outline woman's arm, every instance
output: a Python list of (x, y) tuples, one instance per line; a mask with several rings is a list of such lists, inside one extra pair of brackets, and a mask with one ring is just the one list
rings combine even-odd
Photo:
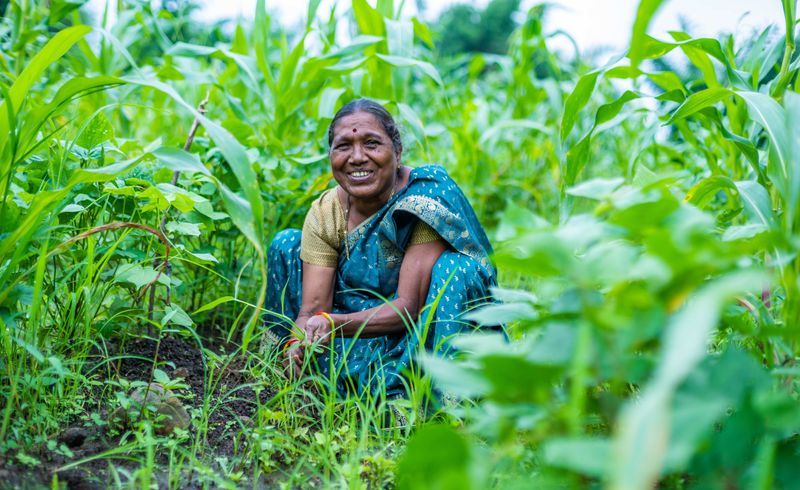
[[(309, 334), (314, 332), (313, 323), (309, 327), (308, 322), (318, 311), (329, 311), (332, 307), (335, 272), (336, 268), (316, 265), (304, 262), (302, 276), (302, 298), (298, 316), (295, 321), (297, 327), (305, 331), (307, 335), (305, 344), (312, 340)], [(304, 354), (304, 349), (302, 343), (296, 343), (284, 351), (290, 367), (299, 378), (301, 374)], [(311, 332), (308, 331), (311, 326)]]
[(303, 328), (308, 320), (317, 312), (322, 311), (328, 311), (332, 308), (335, 273), (336, 268), (316, 265), (303, 262), (302, 285), (302, 297), (301, 304), (296, 322), (299, 328)]
[[(401, 266), (398, 287), (397, 298), (390, 302), (364, 311), (345, 314), (330, 314), (338, 334), (347, 337), (357, 335), (362, 338), (380, 336), (405, 331), (406, 327), (405, 319), (411, 318), (416, 320), (422, 308), (429, 289), (432, 269), (441, 254), (447, 247), (443, 240), (437, 240), (432, 242), (410, 245), (406, 251)], [(330, 332), (330, 322), (322, 316), (316, 316), (307, 326), (306, 331), (312, 341), (326, 338)]]

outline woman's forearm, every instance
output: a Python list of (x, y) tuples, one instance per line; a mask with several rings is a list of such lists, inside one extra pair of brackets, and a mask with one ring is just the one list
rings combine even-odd
[(390, 302), (359, 312), (344, 314), (331, 314), (330, 316), (336, 327), (336, 335), (347, 337), (359, 336), (363, 338), (381, 336), (396, 333), (404, 332), (408, 330), (407, 324), (411, 321), (416, 321), (419, 311), (419, 306), (404, 298), (398, 298)]

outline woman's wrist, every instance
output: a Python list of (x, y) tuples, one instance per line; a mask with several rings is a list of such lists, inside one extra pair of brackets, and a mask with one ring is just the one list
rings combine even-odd
[(329, 313), (324, 311), (319, 311), (314, 314), (323, 317), (330, 323), (331, 331), (335, 330), (335, 329), (337, 325), (335, 320), (332, 314)]

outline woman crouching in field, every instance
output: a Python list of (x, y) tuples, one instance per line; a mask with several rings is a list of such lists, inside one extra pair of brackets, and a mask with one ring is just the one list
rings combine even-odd
[[(278, 233), (270, 245), (268, 257), (269, 276), (267, 308), (279, 315), (268, 315), (268, 337), (284, 351), (287, 361), (298, 374), (305, 355), (315, 343), (331, 344), (315, 358), (322, 374), (328, 378), (332, 367), (339, 393), (379, 393), (392, 397), (405, 395), (404, 375), (422, 344), (427, 351), (444, 355), (450, 351), (449, 342), (456, 334), (475, 328), (459, 316), (488, 297), (488, 288), (496, 283), (496, 271), (487, 259), (492, 248), (468, 200), (442, 166), (432, 165), (411, 168), (401, 164), (403, 148), (396, 122), (384, 108), (372, 100), (358, 99), (339, 109), (328, 130), (330, 166), (338, 186), (322, 193), (309, 210), (302, 230), (290, 229)], [(290, 319), (295, 319), (296, 329), (292, 329)]]

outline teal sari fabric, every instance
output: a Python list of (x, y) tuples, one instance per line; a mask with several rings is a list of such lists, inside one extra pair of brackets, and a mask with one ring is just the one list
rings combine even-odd
[[(469, 202), (442, 166), (431, 165), (412, 169), (407, 187), (400, 190), (375, 214), (346, 235), (347, 247), (342, 247), (336, 273), (332, 313), (347, 313), (366, 310), (396, 298), (400, 266), (414, 226), (419, 219), (431, 226), (450, 246), (434, 264), (426, 305), (416, 322), (409, 325), (406, 332), (371, 338), (335, 338), (330, 351), (317, 355), (317, 363), (322, 375), (333, 381), (339, 393), (383, 393), (389, 396), (404, 396), (407, 383), (404, 375), (413, 365), (415, 355), (421, 348), (438, 355), (452, 354), (450, 340), (460, 333), (474, 330), (475, 326), (461, 317), (465, 312), (489, 300), (489, 288), (496, 284), (496, 271), (490, 262), (491, 246)], [(300, 258), (300, 230), (284, 230), (276, 235), (269, 248), (267, 309), (278, 314), (267, 314), (268, 336), (279, 341), (289, 336), (289, 318), (296, 318), (301, 302), (302, 262)]]

